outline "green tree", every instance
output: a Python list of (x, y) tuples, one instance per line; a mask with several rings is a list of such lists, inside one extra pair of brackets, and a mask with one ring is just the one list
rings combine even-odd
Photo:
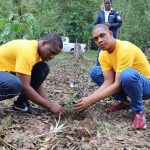
[[(73, 0), (56, 0), (58, 1), (52, 0), (7, 0), (3, 1), (0, 1), (0, 11), (1, 15), (0, 22), (0, 42), (4, 43), (10, 40), (18, 38), (36, 38), (46, 33), (51, 32), (56, 32), (60, 34), (65, 36), (69, 36), (72, 42), (76, 42), (74, 41), (78, 38), (78, 42), (86, 42), (91, 36), (91, 31), (102, 2), (102, 0), (79, 0), (81, 1)], [(149, 33), (150, 29), (150, 0), (142, 0), (144, 1), (138, 0), (134, 1), (130, 0), (113, 0), (113, 7), (121, 13), (123, 20), (123, 24), (119, 31), (118, 37), (124, 40), (128, 40), (142, 47), (148, 45), (150, 37)]]
[(126, 1), (126, 0), (120, 2), (119, 0), (115, 0), (113, 6), (121, 13), (123, 20), (123, 26), (122, 26), (119, 38), (130, 41), (141, 47), (143, 47), (149, 43), (150, 36), (149, 34), (150, 28), (149, 23), (150, 25), (150, 1), (148, 0), (142, 0), (144, 1), (138, 0), (134, 1), (130, 0)]

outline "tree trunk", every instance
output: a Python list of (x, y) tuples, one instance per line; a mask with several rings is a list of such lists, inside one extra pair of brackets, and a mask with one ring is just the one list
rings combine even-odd
[(77, 58), (81, 57), (82, 53), (81, 49), (81, 45), (77, 42), (77, 38), (76, 41), (74, 48), (74, 54), (76, 58)]

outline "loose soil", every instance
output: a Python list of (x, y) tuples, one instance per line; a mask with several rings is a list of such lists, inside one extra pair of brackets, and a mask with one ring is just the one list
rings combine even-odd
[[(0, 102), (0, 150), (30, 150), (28, 149), (37, 150), (146, 150), (150, 149), (150, 101), (145, 101), (144, 103), (147, 114), (147, 130), (134, 130), (131, 125), (132, 121), (132, 115), (129, 111), (125, 110), (109, 114), (103, 111), (108, 107), (116, 103), (113, 98), (109, 98), (98, 103), (91, 107), (87, 110), (83, 112), (78, 114), (70, 113), (66, 116), (54, 116), (51, 112), (46, 111), (39, 115), (33, 115), (16, 112), (11, 111), (11, 107), (15, 98), (13, 99), (7, 100)], [(95, 64), (95, 60), (79, 59), (74, 58), (73, 55), (69, 55), (69, 57), (64, 57), (64, 59), (56, 59), (49, 62), (50, 68), (51, 71), (44, 84), (46, 90), (50, 99), (57, 103), (65, 103), (70, 100), (70, 93), (75, 93), (82, 92), (83, 96), (87, 96), (88, 95), (98, 88), (90, 79), (89, 74), (90, 68)]]

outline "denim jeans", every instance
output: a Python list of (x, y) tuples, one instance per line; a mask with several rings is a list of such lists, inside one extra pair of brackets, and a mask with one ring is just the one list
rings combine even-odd
[(99, 60), (98, 60), (100, 52), (101, 52), (101, 48), (98, 48), (97, 53), (97, 55), (96, 66), (100, 66)]
[(18, 95), (21, 91), (22, 87), (22, 83), (20, 79), (14, 75), (8, 72), (2, 71), (0, 71), (0, 101), (11, 98)]
[[(42, 61), (36, 64), (35, 65), (32, 70), (31, 77), (31, 84), (30, 82), (31, 87), (35, 90), (37, 90), (46, 78), (50, 70), (49, 67), (46, 62)], [(21, 93), (18, 98), (17, 101), (21, 103), (27, 102), (28, 101), (28, 97), (27, 97)]]
[[(150, 80), (135, 70), (130, 68), (126, 68), (128, 69), (123, 70), (120, 75), (120, 79), (122, 90), (121, 90), (117, 93), (113, 95), (116, 100), (121, 100), (119, 101), (126, 99), (126, 97), (127, 95), (130, 99), (131, 107), (131, 111), (134, 112), (140, 112), (144, 111), (144, 109), (143, 100), (150, 99)], [(103, 73), (100, 66), (96, 66), (91, 69), (90, 75), (92, 79), (96, 84), (100, 86), (103, 84), (104, 80)]]

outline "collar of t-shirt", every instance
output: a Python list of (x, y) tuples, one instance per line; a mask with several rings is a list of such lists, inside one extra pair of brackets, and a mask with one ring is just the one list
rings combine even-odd
[(108, 18), (110, 13), (112, 9), (112, 8), (108, 11), (104, 10), (105, 18), (105, 22), (108, 22)]

